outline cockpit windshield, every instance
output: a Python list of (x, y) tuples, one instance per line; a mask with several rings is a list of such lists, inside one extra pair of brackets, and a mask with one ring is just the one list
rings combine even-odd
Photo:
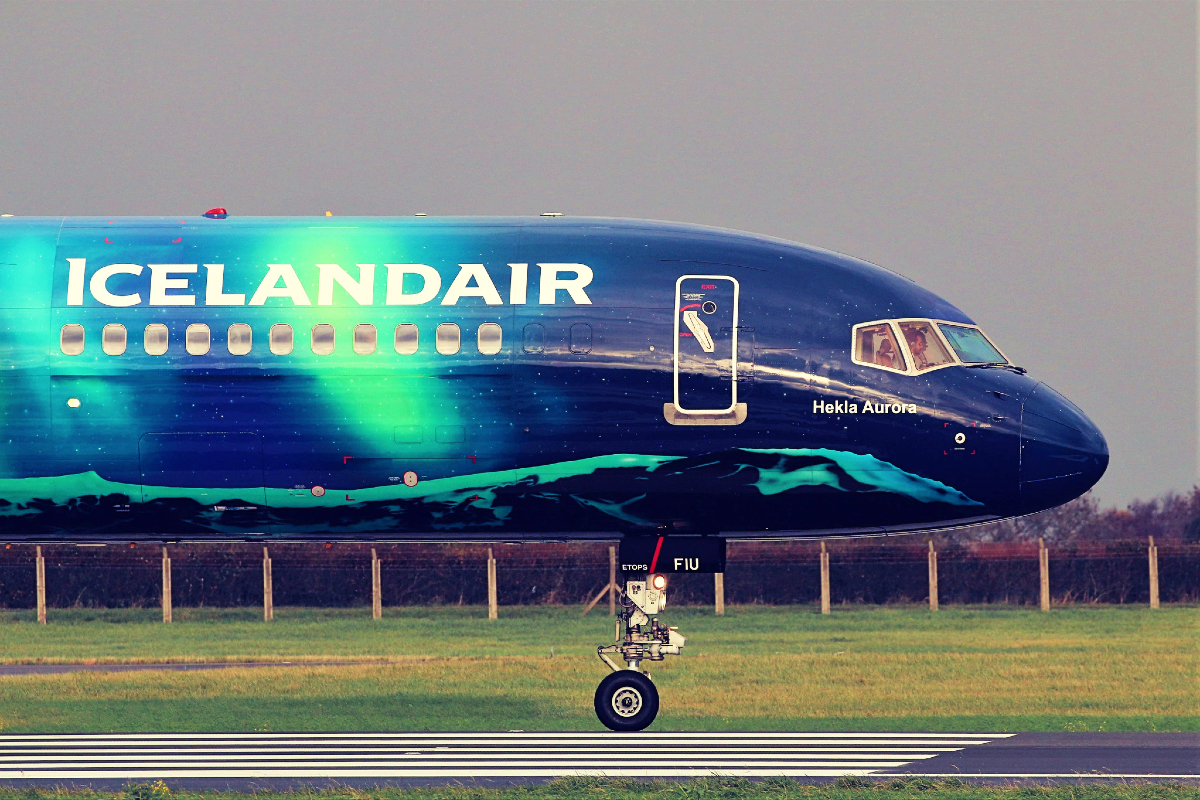
[(954, 359), (945, 348), (936, 332), (932, 328), (933, 323), (926, 320), (906, 320), (898, 323), (912, 357), (915, 368), (918, 372), (953, 363)]
[(992, 363), (1007, 364), (1007, 360), (991, 343), (979, 329), (946, 323), (938, 323), (938, 326), (962, 362), (967, 364), (978, 363)]
[(903, 372), (907, 369), (904, 358), (895, 341), (891, 325), (886, 323), (858, 327), (856, 337), (856, 360), (860, 363), (872, 365)]
[(1012, 365), (1007, 359), (976, 326), (937, 320), (907, 318), (858, 323), (852, 327), (853, 345), (851, 356), (853, 363), (913, 375), (939, 368), (960, 365), (971, 367), (1001, 367), (1024, 373), (1024, 369)]

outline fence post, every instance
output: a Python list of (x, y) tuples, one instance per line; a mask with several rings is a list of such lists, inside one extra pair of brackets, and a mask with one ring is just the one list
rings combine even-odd
[(268, 548), (264, 546), (263, 551), (263, 578), (264, 600), (264, 620), (269, 621), (273, 620), (273, 593), (272, 564), (268, 554)]
[(494, 620), (498, 619), (497, 581), (496, 564), (493, 553), (493, 549), (489, 547), (488, 550), (487, 571), (488, 585), (488, 620)]
[(35, 567), (36, 583), (37, 622), (41, 624), (47, 624), (45, 588), (45, 564), (41, 546), (36, 546), (36, 563)]
[(715, 605), (715, 615), (724, 615), (725, 611), (725, 598), (723, 577), (723, 573), (714, 573)]
[(1046, 611), (1050, 610), (1049, 569), (1048, 562), (1048, 551), (1041, 536), (1038, 540), (1039, 548), (1040, 603), (1041, 611)]
[(617, 572), (617, 555), (615, 545), (608, 548), (609, 554), (609, 580), (608, 593), (610, 616), (615, 616), (616, 612)]
[(173, 622), (172, 607), (171, 563), (166, 546), (162, 547), (162, 610), (164, 623), (169, 623)]
[(372, 613), (373, 619), (380, 619), (382, 614), (381, 589), (381, 566), (375, 548), (371, 548), (372, 586)]
[(829, 555), (826, 548), (826, 543), (822, 540), (821, 544), (820, 563), (821, 607), (821, 614), (829, 614), (831, 610), (830, 601)]
[(1159, 590), (1157, 549), (1152, 536), (1150, 536), (1148, 551), (1149, 573), (1150, 605), (1150, 609), (1160, 609)]
[(937, 553), (934, 547), (934, 543), (931, 539), (929, 542), (928, 565), (929, 601), (929, 606), (931, 611), (937, 611), (939, 606), (938, 585)]

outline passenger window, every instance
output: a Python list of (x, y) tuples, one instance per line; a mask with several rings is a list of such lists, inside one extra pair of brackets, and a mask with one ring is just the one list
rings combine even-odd
[(144, 333), (144, 348), (146, 353), (150, 355), (162, 355), (166, 353), (168, 348), (168, 329), (165, 324), (157, 323), (153, 323), (146, 326)]
[(411, 323), (403, 323), (396, 326), (394, 337), (394, 348), (397, 353), (403, 355), (411, 355), (416, 353), (418, 349), (418, 329), (416, 325)]
[(494, 355), (500, 352), (502, 345), (502, 329), (499, 324), (488, 322), (480, 325), (477, 332), (477, 345), (480, 353), (486, 355)]
[(894, 332), (890, 324), (882, 323), (877, 325), (863, 326), (857, 329), (854, 351), (854, 359), (857, 363), (871, 365), (906, 372), (906, 363), (896, 341)]
[(208, 325), (196, 323), (188, 325), (185, 336), (185, 347), (187, 352), (192, 355), (204, 355), (209, 352), (211, 344), (211, 333)]
[(942, 344), (940, 338), (934, 330), (931, 321), (901, 321), (899, 325), (917, 370), (921, 371), (955, 362)]
[(102, 333), (102, 348), (104, 353), (108, 355), (122, 355), (125, 351), (127, 347), (127, 332), (124, 324), (108, 324), (104, 326)]
[(83, 326), (79, 324), (67, 324), (62, 327), (60, 335), (60, 347), (63, 353), (67, 355), (78, 355), (83, 352), (85, 335)]
[(374, 324), (359, 324), (355, 326), (353, 333), (353, 349), (356, 354), (363, 355), (373, 354), (377, 346), (377, 332)]
[(291, 353), (293, 349), (293, 331), (290, 325), (281, 323), (272, 325), (269, 332), (269, 346), (272, 354), (279, 355), (287, 355)]
[(590, 324), (584, 323), (576, 323), (571, 326), (570, 331), (570, 352), (577, 354), (583, 354), (590, 353), (592, 345), (592, 328)]
[(397, 443), (416, 443), (418, 444), (423, 442), (422, 428), (419, 426), (394, 426), (394, 441)]
[(459, 326), (454, 323), (442, 323), (437, 326), (435, 334), (435, 345), (437, 352), (443, 355), (453, 355), (459, 352), (461, 345), (461, 334)]
[(227, 347), (230, 354), (240, 356), (250, 354), (252, 347), (252, 329), (250, 325), (245, 323), (234, 323), (228, 329)]
[(539, 323), (530, 323), (525, 326), (523, 330), (523, 351), (530, 354), (543, 353), (545, 349), (545, 329), (543, 325)]
[(437, 443), (460, 443), (465, 442), (465, 428), (462, 426), (437, 426), (435, 429), (435, 439)]
[(313, 352), (318, 355), (328, 355), (333, 353), (335, 348), (335, 334), (334, 327), (330, 324), (320, 323), (313, 326), (311, 340)]

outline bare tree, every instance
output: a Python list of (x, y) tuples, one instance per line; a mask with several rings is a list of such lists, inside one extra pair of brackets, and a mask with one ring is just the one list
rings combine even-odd
[(980, 541), (1027, 542), (1043, 538), (1048, 542), (1054, 541), (1061, 542), (1088, 538), (1096, 533), (1096, 524), (1100, 518), (1099, 504), (1091, 492), (1061, 506), (1033, 514), (978, 527)]
[(1062, 506), (1026, 516), (981, 526), (975, 530), (980, 541), (1027, 542), (1042, 538), (1049, 542), (1143, 540), (1150, 536), (1161, 542), (1180, 541), (1200, 541), (1200, 487), (1194, 487), (1183, 495), (1172, 491), (1150, 500), (1132, 502), (1125, 508), (1100, 509), (1098, 501), (1090, 492)]

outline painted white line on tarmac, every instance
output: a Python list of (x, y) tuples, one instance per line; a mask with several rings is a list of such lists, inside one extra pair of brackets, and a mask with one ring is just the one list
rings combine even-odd
[(742, 768), (722, 769), (700, 768), (689, 770), (655, 767), (642, 769), (612, 768), (582, 769), (482, 769), (460, 774), (446, 771), (424, 770), (233, 770), (211, 771), (197, 770), (102, 772), (67, 771), (61, 772), (14, 773), (0, 772), (0, 780), (7, 778), (34, 779), (113, 779), (224, 778), (392, 778), (505, 777), (509, 778), (582, 776), (591, 777), (791, 777), (836, 777), (844, 775), (870, 775), (871, 769), (792, 769), (768, 768), (756, 769)]
[[(305, 753), (327, 753), (328, 749), (308, 748), (272, 748), (189, 748), (185, 750), (162, 748), (57, 748), (46, 752), (64, 755), (63, 759), (78, 756), (95, 755), (107, 757), (135, 754), (215, 754), (238, 757), (242, 754), (270, 754), (275, 753), (294, 754), (298, 757), (306, 757)], [(928, 748), (924, 747), (885, 748), (881, 747), (840, 748), (826, 747), (762, 747), (735, 746), (723, 748), (724, 752), (735, 752), (741, 754), (764, 753), (887, 753), (901, 751), (906, 753), (934, 755), (960, 751), (961, 747)], [(486, 754), (505, 753), (599, 753), (620, 755), (628, 753), (628, 748), (506, 748), (501, 752), (496, 748), (456, 747), (453, 752)], [(401, 751), (411, 755), (446, 753), (450, 748), (418, 748), (392, 747), (388, 748), (346, 748), (344, 752), (394, 754)], [(57, 756), (42, 756), (40, 750), (22, 751), (20, 755), (0, 755), (0, 761), (13, 761), (37, 755), (41, 758), (61, 758)], [(671, 748), (656, 748), (654, 753), (666, 756), (691, 753), (693, 749)], [(0, 748), (0, 753), (15, 752)]]
[(723, 734), (470, 732), (463, 734), (256, 733), (252, 734), (49, 734), (0, 736), (0, 780), (70, 780), (168, 778), (236, 779), (241, 778), (544, 778), (576, 775), (626, 777), (776, 776), (823, 777), (894, 769), (997, 739), (985, 734), (741, 733)]
[(289, 740), (312, 738), (335, 740), (366, 738), (385, 740), (403, 739), (460, 740), (464, 735), (487, 740), (528, 739), (665, 739), (725, 741), (729, 739), (784, 739), (788, 741), (799, 739), (960, 739), (975, 741), (989, 739), (1006, 739), (1016, 733), (814, 733), (739, 732), (687, 733), (647, 732), (629, 733), (556, 731), (540, 732), (517, 730), (495, 733), (466, 730), (461, 733), (339, 733), (333, 732), (293, 733), (210, 733), (201, 731), (194, 733), (82, 733), (70, 734), (48, 733), (12, 734), (0, 735), (0, 741), (48, 741), (71, 740), (93, 741), (131, 739), (184, 739), (188, 740), (209, 739), (219, 740), (234, 739), (250, 740), (267, 739)]
[[(890, 753), (886, 751), (860, 754), (852, 753), (839, 754), (800, 751), (792, 753), (757, 752), (724, 752), (723, 761), (734, 757), (755, 761), (792, 761), (798, 757), (823, 758), (830, 760), (869, 760), (889, 756), (902, 760), (921, 760), (935, 757), (942, 753)], [(86, 756), (53, 756), (36, 758), (36, 762), (53, 763), (102, 762), (111, 764), (124, 763), (148, 763), (167, 762), (172, 763), (203, 762), (217, 760), (210, 756), (160, 755), (137, 758), (90, 755)], [(409, 753), (397, 753), (372, 757), (368, 760), (360, 759), (360, 763), (381, 763), (387, 761), (453, 759), (476, 762), (501, 761), (509, 764), (513, 759), (509, 754), (469, 755), (456, 752), (435, 754)], [(325, 757), (309, 755), (278, 754), (268, 757), (248, 755), (235, 758), (219, 759), (225, 763), (253, 762), (258, 763), (300, 761), (312, 763), (347, 763), (340, 761), (331, 761), (326, 753)], [(539, 762), (576, 760), (583, 756), (593, 759), (604, 755), (626, 756), (626, 753), (596, 753), (589, 750), (574, 753), (548, 755), (535, 760)], [(676, 763), (709, 758), (708, 754), (675, 754), (668, 756), (655, 752), (655, 763)], [(35, 759), (26, 757), (0, 759), (5, 762), (27, 763)], [(6, 767), (11, 768), (12, 763), (5, 763)]]
[[(622, 750), (627, 750), (632, 743), (652, 746), (658, 751), (666, 748), (727, 747), (810, 747), (858, 748), (863, 746), (928, 748), (933, 747), (968, 747), (985, 743), (981, 741), (954, 739), (918, 739), (898, 740), (876, 739), (849, 739), (838, 741), (806, 739), (784, 739), (740, 742), (717, 739), (710, 741), (643, 741), (624, 735), (591, 743), (544, 739), (547, 745), (572, 746), (589, 749), (599, 745), (614, 745), (623, 741)], [(428, 742), (416, 741), (370, 741), (358, 742), (336, 741), (304, 741), (301, 745), (349, 750), (371, 746), (379, 746), (412, 750), (447, 746), (441, 740)], [(46, 742), (37, 741), (19, 745), (0, 741), (0, 752), (50, 750)], [(455, 746), (471, 746), (510, 749), (510, 745), (500, 742), (466, 739), (453, 742)], [(276, 750), (296, 750), (297, 746), (281, 741), (263, 742), (262, 746), (255, 742), (234, 742), (250, 750), (258, 750), (266, 745), (277, 745)], [(90, 744), (95, 745), (85, 750), (107, 750), (111, 745), (74, 739), (71, 744), (83, 745)], [(522, 739), (520, 744), (535, 745), (539, 740)], [(229, 750), (228, 747), (213, 746), (211, 750)], [(194, 750), (187, 741), (179, 746)], [(217, 745), (206, 741), (196, 745)], [(55, 746), (52, 750), (61, 750), (61, 746)]]
[[(32, 767), (0, 771), (0, 777), (22, 773), (27, 775), (47, 773), (95, 773), (120, 777), (135, 771), (152, 769), (166, 773), (180, 770), (201, 772), (213, 778), (241, 771), (281, 771), (303, 773), (315, 771), (332, 775), (345, 773), (380, 774), (426, 770), (446, 774), (466, 770), (465, 774), (475, 774), (479, 770), (505, 770), (521, 772), (510, 760), (489, 762), (452, 762), (434, 765), (375, 764), (350, 762), (332, 763), (313, 762), (293, 770), (296, 765), (267, 762), (242, 764), (232, 768), (205, 768), (190, 764), (169, 764), (161, 766), (133, 765), (128, 770), (117, 767), (92, 767), (88, 769), (43, 769)], [(835, 769), (843, 766), (859, 769), (892, 769), (910, 762), (900, 760), (844, 763), (836, 761), (757, 762), (753, 759), (720, 761), (697, 760), (691, 763), (673, 763), (669, 768), (702, 773), (714, 770), (768, 768), (774, 769), (803, 768)], [(557, 764), (543, 762), (527, 767), (534, 770), (547, 769), (563, 774), (571, 774), (579, 770), (623, 770), (638, 769), (653, 770), (663, 766), (662, 762), (647, 760), (632, 761), (622, 766), (615, 766), (611, 761), (597, 761), (584, 759), (576, 762)]]

